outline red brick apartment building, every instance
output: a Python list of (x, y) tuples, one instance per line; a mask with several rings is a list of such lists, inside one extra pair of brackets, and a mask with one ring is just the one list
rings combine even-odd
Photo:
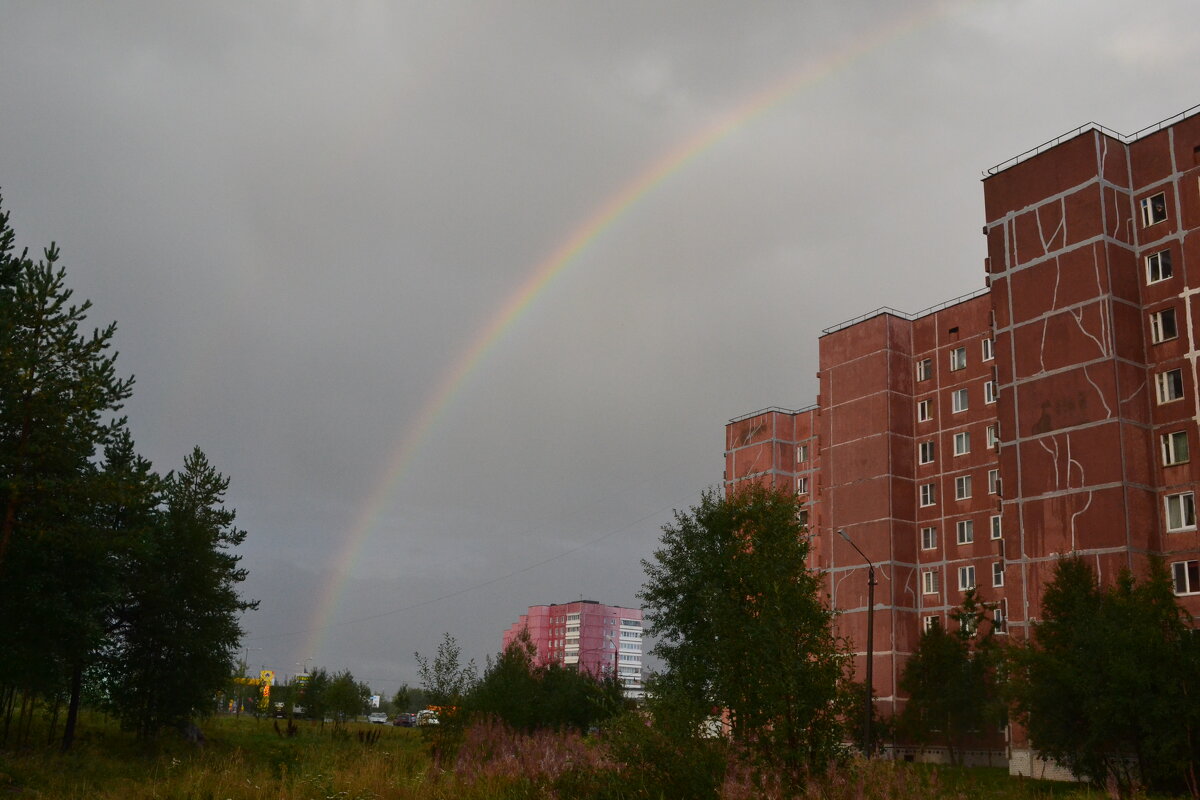
[[(1169, 563), (1182, 604), (1200, 617), (1200, 549), (1195, 500), (1200, 471), (1198, 432), (1200, 319), (1200, 106), (1128, 137), (1091, 123), (991, 169), (984, 179), (987, 249), (984, 289), (911, 315), (884, 307), (824, 331), (819, 341), (819, 394), (815, 406), (795, 411), (771, 408), (731, 420), (726, 429), (726, 485), (758, 479), (808, 495), (814, 566), (827, 572), (830, 601), (841, 613), (840, 627), (858, 649), (857, 676), (865, 674), (867, 570), (863, 560), (836, 532), (842, 530), (877, 566), (873, 683), (885, 715), (902, 702), (896, 683), (924, 625), (943, 623), (970, 586), (995, 607), (1002, 633), (1022, 637), (1039, 614), (1042, 591), (1060, 554), (1081, 554), (1106, 581), (1126, 566), (1138, 571), (1152, 553)], [(1011, 772), (1026, 774), (1044, 769), (1017, 728), (1008, 743)]]

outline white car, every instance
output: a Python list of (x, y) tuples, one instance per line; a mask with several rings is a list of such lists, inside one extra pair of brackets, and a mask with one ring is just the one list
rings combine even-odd
[(381, 712), (374, 712), (368, 715), (368, 722), (376, 724), (386, 724), (388, 720), (388, 714)]

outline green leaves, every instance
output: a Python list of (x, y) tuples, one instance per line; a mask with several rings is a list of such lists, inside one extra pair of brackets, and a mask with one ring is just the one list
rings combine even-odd
[(842, 738), (841, 720), (845, 694), (838, 691), (845, 648), (831, 633), (832, 614), (820, 600), (820, 576), (807, 568), (809, 541), (797, 515), (803, 506), (796, 495), (753, 484), (724, 499), (714, 491), (705, 491), (698, 506), (676, 514), (674, 523), (663, 527), (662, 541), (652, 560), (642, 562), (647, 578), (640, 596), (645, 603), (652, 633), (659, 641), (653, 652), (667, 664), (667, 672), (657, 680), (663, 691), (686, 697), (693, 707), (729, 710), (734, 738), (790, 765), (820, 762), (833, 753)]
[(1187, 777), (1200, 771), (1200, 701), (1200, 654), (1188, 618), (1176, 602), (1165, 566), (1157, 559), (1150, 559), (1145, 579), (1137, 582), (1129, 571), (1122, 572), (1112, 586), (1100, 587), (1090, 567), (1078, 557), (1060, 560), (1042, 598), (1043, 619), (1035, 625), (1032, 642), (1016, 654), (1012, 695), (1035, 748), (1071, 768), (1077, 774), (1098, 782), (1114, 781), (1125, 791), (1139, 784), (1161, 791), (1198, 791)]

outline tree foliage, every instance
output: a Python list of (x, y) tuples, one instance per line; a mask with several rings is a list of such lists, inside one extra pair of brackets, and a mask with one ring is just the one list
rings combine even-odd
[(461, 664), (461, 649), (454, 637), (446, 631), (431, 663), (418, 652), (414, 654), (418, 663), (421, 685), (429, 704), (441, 706), (460, 706), (465, 696), (474, 686), (478, 679), (476, 666), (473, 660)]
[(966, 593), (962, 605), (950, 614), (957, 625), (953, 632), (935, 624), (923, 633), (916, 649), (906, 664), (900, 680), (900, 687), (909, 697), (899, 720), (901, 731), (906, 737), (922, 744), (939, 743), (947, 746), (953, 763), (962, 764), (962, 750), (1002, 724), (1005, 717), (1005, 708), (997, 682), (999, 654), (990, 617), (973, 589)]
[(222, 505), (229, 480), (216, 471), (198, 448), (186, 458), (181, 472), (168, 474), (163, 481), (162, 506), (156, 522), (134, 552), (127, 567), (130, 579), (114, 620), (115, 643), (108, 658), (112, 703), (123, 724), (148, 737), (164, 726), (180, 724), (211, 707), (211, 698), (224, 684), (233, 668), (233, 658), (242, 634), (240, 615), (257, 604), (240, 599), (236, 587), (247, 575), (232, 550), (244, 540), (245, 532), (234, 527), (235, 512)]
[(1126, 569), (1111, 586), (1100, 587), (1090, 567), (1079, 558), (1065, 558), (1056, 565), (1053, 579), (1043, 595), (1042, 618), (1035, 626), (1031, 642), (1016, 655), (1013, 685), (1017, 710), (1029, 733), (1034, 748), (1063, 764), (1080, 776), (1101, 783), (1115, 782), (1125, 793), (1140, 783), (1158, 791), (1200, 793), (1200, 650), (1188, 617), (1178, 604), (1163, 562), (1152, 558), (1146, 578), (1138, 582)]
[(653, 652), (666, 663), (666, 672), (657, 680), (661, 690), (684, 700), (694, 713), (727, 710), (734, 740), (791, 767), (825, 763), (843, 741), (846, 692), (840, 691), (846, 648), (832, 633), (832, 614), (820, 598), (820, 575), (808, 569), (809, 539), (798, 517), (803, 505), (794, 494), (753, 484), (724, 499), (710, 489), (689, 512), (676, 512), (674, 523), (664, 526), (660, 546), (650, 561), (643, 562), (647, 578), (640, 597), (645, 601), (652, 633), (659, 641)]
[(229, 550), (245, 535), (230, 526), (233, 514), (219, 506), (226, 484), (196, 450), (180, 474), (161, 479), (137, 453), (119, 411), (132, 390), (132, 379), (117, 375), (113, 324), (89, 332), (86, 328), (90, 302), (75, 303), (54, 244), (39, 262), (15, 252), (8, 214), (0, 207), (0, 653), (0, 710), (8, 720), (18, 702), (26, 720), (39, 700), (57, 708), (61, 698), (69, 701), (62, 745), (69, 747), (80, 702), (85, 696), (109, 703), (143, 730), (184, 716), (180, 702), (193, 710), (207, 709), (230, 673), (231, 654), (241, 633), (236, 617), (251, 605), (238, 600), (234, 586), (246, 576)]
[(613, 676), (599, 679), (585, 671), (555, 663), (535, 665), (535, 648), (525, 632), (489, 663), (482, 677), (465, 698), (465, 709), (468, 714), (489, 715), (500, 719), (516, 730), (527, 731), (542, 729), (586, 731), (619, 712), (622, 707), (622, 689)]

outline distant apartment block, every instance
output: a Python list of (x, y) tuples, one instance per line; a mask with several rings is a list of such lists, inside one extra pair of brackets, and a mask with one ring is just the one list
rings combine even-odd
[[(1140, 572), (1152, 553), (1166, 560), (1182, 604), (1200, 616), (1200, 540), (1195, 509), (1200, 457), (1193, 459), (1200, 417), (1197, 366), (1200, 342), (1200, 106), (1129, 137), (1090, 124), (989, 170), (984, 180), (987, 250), (983, 289), (912, 315), (884, 307), (825, 330), (820, 338), (817, 404), (797, 410), (771, 408), (734, 419), (726, 427), (725, 478), (728, 489), (748, 479), (793, 488), (807, 498), (813, 566), (826, 571), (830, 603), (840, 612), (839, 625), (858, 651), (857, 677), (865, 675), (866, 565), (836, 531), (845, 531), (878, 568), (875, 616), (874, 686), (884, 714), (898, 709), (898, 678), (924, 627), (951, 624), (948, 615), (971, 587), (992, 607), (1000, 634), (1023, 637), (1040, 612), (1042, 594), (1058, 556), (1078, 553), (1107, 581), (1125, 566)], [(1013, 728), (1007, 742), (1011, 771), (1027, 775), (1039, 768), (1022, 731)]]
[(573, 665), (597, 677), (617, 676), (627, 698), (643, 697), (643, 663), (642, 652), (643, 618), (640, 609), (604, 605), (592, 600), (582, 600), (570, 603), (532, 606), (503, 635), (503, 647), (507, 648), (523, 631), (527, 631), (536, 650), (535, 663), (539, 665), (554, 663)]

